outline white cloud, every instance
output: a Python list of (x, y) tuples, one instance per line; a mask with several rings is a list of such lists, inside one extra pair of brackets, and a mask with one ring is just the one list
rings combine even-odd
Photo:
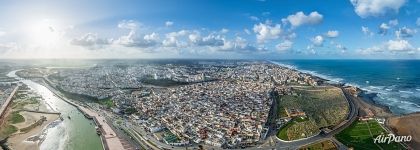
[(104, 45), (108, 45), (112, 43), (112, 41), (107, 39), (103, 39), (98, 37), (97, 34), (92, 33), (88, 33), (79, 38), (75, 38), (70, 41), (70, 44), (75, 45), (86, 47), (86, 48), (91, 49), (101, 48)]
[(205, 37), (201, 37), (200, 34), (196, 33), (192, 33), (194, 34), (190, 34), (189, 37), (190, 42), (194, 45), (201, 46), (222, 46), (224, 44), (224, 40), (221, 36), (209, 35)]
[(141, 25), (139, 22), (132, 20), (123, 20), (119, 22), (118, 27), (124, 29), (134, 30), (138, 29)]
[(312, 25), (321, 23), (323, 19), (323, 15), (322, 15), (315, 11), (310, 13), (309, 15), (305, 15), (302, 11), (298, 12), (296, 14), (290, 15), (287, 17), (287, 21), (293, 26), (291, 27), (297, 27), (303, 25)]
[(416, 29), (412, 29), (405, 27), (403, 27), (395, 31), (395, 34), (398, 39), (403, 38), (407, 38), (412, 37), (416, 32), (417, 34), (417, 30)]
[(163, 46), (166, 47), (178, 47), (179, 45), (179, 43), (177, 39), (175, 38), (177, 37), (167, 37), (166, 39), (162, 41)]
[(355, 12), (361, 17), (364, 18), (371, 16), (375, 16), (375, 17), (384, 15), (390, 11), (397, 12), (399, 11), (400, 7), (402, 7), (406, 2), (406, 0), (350, 0), (350, 1), (354, 7)]
[(378, 33), (382, 35), (386, 35), (388, 31), (390, 28), (386, 23), (382, 23), (379, 27), (379, 29)]
[(165, 24), (166, 27), (169, 27), (173, 25), (175, 23), (171, 21), (166, 21)]
[(0, 37), (5, 35), (6, 33), (7, 32), (1, 31), (0, 32)]
[(128, 34), (129, 35), (122, 36), (113, 43), (128, 47), (137, 47), (144, 48), (156, 46), (159, 42), (159, 36), (157, 33), (153, 33), (142, 36), (138, 35), (133, 31)]
[(383, 52), (383, 48), (382, 48), (378, 46), (372, 46), (374, 47), (364, 48), (358, 49), (357, 52), (364, 55), (376, 53)]
[(332, 30), (328, 31), (325, 35), (330, 38), (334, 38), (339, 36), (339, 31), (335, 30)]
[(236, 37), (236, 39), (232, 40), (225, 40), (223, 46), (217, 48), (217, 50), (224, 51), (229, 51), (242, 53), (253, 52), (263, 52), (267, 51), (267, 49), (263, 47), (257, 47), (250, 44), (244, 39), (240, 37)]
[(166, 38), (162, 41), (162, 45), (165, 47), (180, 47), (185, 45), (183, 44), (177, 39), (183, 36), (185, 36), (190, 32), (186, 30), (181, 30), (177, 32), (171, 32), (166, 34)]
[(258, 44), (259, 43), (263, 43), (269, 40), (277, 39), (279, 38), (282, 31), (280, 24), (272, 25), (269, 23), (264, 23), (266, 24), (261, 23), (260, 24), (254, 25), (253, 30), (256, 34)]
[(323, 46), (324, 38), (320, 35), (316, 36), (311, 39), (311, 42), (314, 44), (312, 45), (319, 46)]
[(408, 41), (399, 39), (395, 39), (397, 40), (390, 40), (381, 44), (382, 45), (359, 49), (358, 52), (362, 54), (372, 54), (381, 53), (392, 52), (390, 53), (396, 52), (403, 53), (401, 52), (406, 52), (407, 54), (411, 54), (415, 52), (416, 50)]
[(279, 51), (283, 51), (291, 49), (293, 45), (293, 42), (289, 40), (286, 40), (276, 45), (276, 49)]
[(404, 40), (389, 40), (385, 45), (388, 50), (393, 51), (409, 51), (414, 49), (414, 48), (408, 41)]
[(362, 26), (361, 28), (362, 32), (366, 35), (373, 36), (374, 33), (370, 31), (368, 27), (366, 27)]

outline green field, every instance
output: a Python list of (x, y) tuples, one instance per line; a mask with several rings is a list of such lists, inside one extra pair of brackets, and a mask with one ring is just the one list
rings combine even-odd
[(301, 87), (292, 87), (295, 94), (291, 95), (283, 95), (279, 96), (278, 101), (278, 114), (279, 118), (287, 116), (284, 110), (286, 108), (296, 108), (301, 110), (306, 113), (307, 118), (299, 122), (296, 122), (299, 118), (294, 119), (295, 123), (290, 125), (285, 128), (283, 127), (278, 133), (278, 138), (285, 140), (294, 140), (311, 136), (319, 132), (319, 128), (326, 127), (332, 127), (338, 124), (345, 119), (347, 115), (349, 110), (347, 101), (343, 95), (341, 89), (332, 86), (326, 87), (320, 87), (305, 86)]
[(310, 87), (295, 87), (293, 91), (297, 93), (296, 95), (288, 95), (280, 96), (279, 104), (280, 110), (283, 108), (298, 108), (304, 111), (307, 116), (315, 120), (316, 124), (319, 128), (323, 127), (327, 127), (334, 126), (338, 124), (345, 119), (349, 111), (348, 103), (342, 93), (341, 89), (334, 87)]
[(105, 106), (105, 107), (109, 109), (110, 108), (114, 107), (115, 106), (113, 100), (110, 98), (104, 98), (106, 99), (98, 100), (97, 101), (98, 103)]
[(345, 145), (349, 147), (352, 147), (357, 150), (359, 149), (362, 150), (372, 150), (376, 149), (393, 150), (404, 149), (401, 145), (397, 143), (393, 143), (387, 144), (388, 143), (375, 144), (373, 139), (379, 135), (386, 132), (380, 125), (377, 121), (373, 120), (368, 120), (370, 121), (356, 121), (351, 125), (347, 128), (335, 136), (336, 139)]
[(10, 116), (8, 118), (8, 122), (12, 124), (20, 123), (25, 121), (25, 118), (21, 115), (20, 115), (18, 111), (14, 111), (16, 112), (12, 112)]
[(12, 134), (18, 131), (17, 127), (16, 127), (12, 125), (5, 125), (1, 127), (0, 132), (0, 140), (7, 137)]
[(277, 137), (283, 140), (284, 140), (288, 141), (289, 139), (287, 135), (287, 129), (295, 123), (292, 121), (289, 122), (281, 128), (277, 134)]
[(286, 141), (295, 140), (308, 137), (318, 133), (319, 129), (316, 126), (314, 121), (308, 118), (296, 117), (298, 118), (295, 118), (290, 121), (279, 130), (277, 134), (277, 137), (281, 139)]

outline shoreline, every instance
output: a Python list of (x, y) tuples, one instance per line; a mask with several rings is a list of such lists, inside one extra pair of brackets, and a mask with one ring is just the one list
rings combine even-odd
[[(24, 121), (19, 123), (9, 124), (16, 127), (18, 131), (10, 135), (2, 142), (7, 145), (3, 145), (9, 148), (16, 149), (28, 149), (32, 148), (35, 149), (39, 149), (44, 139), (42, 135), (49, 127), (52, 123), (58, 120), (60, 113), (54, 112), (50, 112), (46, 110), (48, 106), (45, 105), (45, 103), (40, 103), (42, 111), (36, 110), (32, 110), (24, 108), (17, 110), (13, 108), (9, 108), (18, 89), (19, 89), (20, 85), (18, 85), (9, 97), (10, 102), (3, 106), (7, 105), (3, 111), (2, 110), (2, 115), (4, 115), (2, 119), (7, 119), (12, 111), (18, 111), (21, 116), (24, 117)], [(40, 118), (44, 118), (45, 120), (38, 124)], [(24, 129), (26, 131), (20, 131)]]
[(124, 148), (116, 133), (115, 132), (105, 120), (105, 118), (97, 113), (97, 112), (93, 111), (70, 100), (69, 100), (64, 96), (60, 95), (58, 91), (52, 86), (49, 84), (51, 84), (49, 80), (45, 77), (43, 77), (42, 80), (43, 81), (45, 85), (44, 86), (50, 90), (55, 95), (67, 103), (75, 107), (88, 119), (93, 120), (93, 121), (95, 125), (99, 130), (101, 134), (100, 133), (100, 137), (102, 144), (102, 146), (104, 150), (117, 149), (124, 149)]
[[(53, 114), (33, 113), (32, 115), (37, 116), (46, 116), (46, 121), (39, 126), (37, 126), (33, 128), (29, 131), (25, 133), (16, 133), (9, 137), (7, 142), (9, 147), (16, 149), (28, 149), (32, 147), (36, 147), (36, 149), (39, 149), (44, 139), (45, 138), (40, 136), (49, 128), (51, 124), (59, 119), (59, 115)], [(24, 126), (29, 126), (32, 125), (26, 122), (21, 125)], [(38, 115), (33, 115), (36, 114)]]
[[(403, 116), (415, 113), (420, 113), (420, 112), (415, 112), (407, 114), (400, 114), (400, 115), (393, 113), (389, 107), (389, 106), (384, 105), (382, 104), (376, 103), (374, 99), (373, 98), (379, 93), (369, 93), (369, 91), (363, 89), (355, 85), (352, 85), (348, 83), (338, 82), (340, 81), (335, 81), (318, 76), (318, 75), (305, 72), (299, 70), (295, 67), (288, 65), (287, 65), (272, 61), (268, 61), (269, 63), (295, 71), (311, 76), (312, 78), (321, 80), (323, 83), (321, 84), (324, 84), (334, 86), (341, 88), (343, 88), (350, 87), (355, 89), (357, 93), (357, 98), (361, 100), (368, 105), (382, 109), (387, 113), (391, 114), (393, 116), (391, 117), (398, 116)], [(335, 83), (327, 83), (329, 82), (337, 82)], [(370, 95), (375, 95), (373, 96)]]
[[(30, 149), (32, 148), (36, 149), (40, 149), (44, 144), (46, 138), (47, 138), (49, 131), (51, 128), (55, 128), (56, 125), (61, 123), (62, 121), (63, 123), (63, 119), (57, 114), (55, 109), (47, 103), (45, 102), (46, 103), (41, 103), (46, 106), (45, 107), (45, 111), (38, 111), (41, 113), (47, 112), (46, 116), (47, 115), (57, 115), (55, 119), (51, 121), (44, 122), (40, 131), (35, 134), (32, 134), (23, 141), (22, 144), (16, 146), (19, 146), (24, 147), (19, 149)], [(45, 86), (46, 85), (38, 82), (39, 81), (44, 81), (42, 80), (36, 80), (36, 76), (35, 78), (29, 77), (31, 78), (22, 78), (16, 75), (14, 75), (14, 77), (19, 79), (20, 80), (27, 80), (32, 82), (35, 84), (39, 84), (39, 86), (43, 86), (53, 94), (56, 95), (56, 94)], [(104, 147), (101, 141), (105, 140), (100, 138), (98, 138), (100, 145), (100, 149), (104, 149)], [(31, 112), (32, 113), (37, 113), (30, 110), (29, 111), (25, 109), (23, 111)], [(32, 144), (29, 148), (28, 147), (27, 143)], [(63, 100), (62, 103), (66, 103), (69, 104), (67, 102)], [(53, 113), (48, 112), (53, 110)], [(15, 70), (16, 71), (14, 72), (19, 71), (21, 70)], [(84, 113), (81, 110), (80, 113)], [(91, 130), (95, 131), (95, 128)], [(10, 72), (9, 73), (9, 74), (13, 72), (14, 71)], [(95, 136), (97, 136), (96, 134), (95, 132)], [(33, 147), (37, 146), (36, 147), (36, 148)], [(11, 139), (10, 137), (9, 140)]]
[[(420, 146), (420, 130), (417, 125), (420, 120), (420, 112), (413, 112), (405, 114), (397, 114), (391, 111), (390, 107), (382, 104), (377, 103), (374, 99), (378, 93), (373, 93), (363, 89), (357, 86), (345, 83), (338, 82), (338, 84), (324, 83), (323, 84), (331, 85), (342, 88), (347, 90), (347, 92), (352, 92), (348, 89), (354, 90), (353, 100), (359, 105), (359, 111), (371, 112), (377, 117), (386, 119), (383, 125), (390, 133), (397, 135), (411, 135), (414, 139), (410, 142), (404, 142), (404, 145), (411, 147), (416, 147)], [(325, 79), (317, 76), (313, 74), (303, 72), (292, 67), (292, 68), (287, 67), (287, 65), (282, 65), (279, 63), (271, 61), (268, 62), (281, 67), (290, 69), (297, 72), (306, 74), (322, 81), (330, 81), (332, 80)]]

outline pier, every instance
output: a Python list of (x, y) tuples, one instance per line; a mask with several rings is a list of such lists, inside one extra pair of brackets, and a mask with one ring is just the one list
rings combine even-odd
[(12, 99), (16, 93), (19, 88), (19, 84), (12, 92), (3, 105), (1, 106), (0, 111), (0, 125), (4, 122), (5, 118), (6, 112), (11, 103)]

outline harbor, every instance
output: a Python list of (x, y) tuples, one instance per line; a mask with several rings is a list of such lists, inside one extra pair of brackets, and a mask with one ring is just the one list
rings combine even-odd
[(20, 80), (24, 84), (28, 85), (28, 86), (42, 97), (44, 102), (49, 106), (52, 112), (60, 112), (63, 119), (59, 119), (53, 122), (43, 129), (41, 133), (37, 133), (35, 136), (41, 136), (43, 140), (38, 149), (54, 150), (67, 149), (86, 149), (99, 150), (107, 148), (101, 143), (105, 140), (99, 136), (98, 136), (94, 119), (90, 119), (85, 116), (88, 115), (77, 106), (78, 105), (73, 104), (52, 92), (51, 90), (44, 86), (40, 84), (30, 80), (21, 79), (15, 75), (16, 71), (13, 71), (8, 74), (9, 77), (14, 77)]

